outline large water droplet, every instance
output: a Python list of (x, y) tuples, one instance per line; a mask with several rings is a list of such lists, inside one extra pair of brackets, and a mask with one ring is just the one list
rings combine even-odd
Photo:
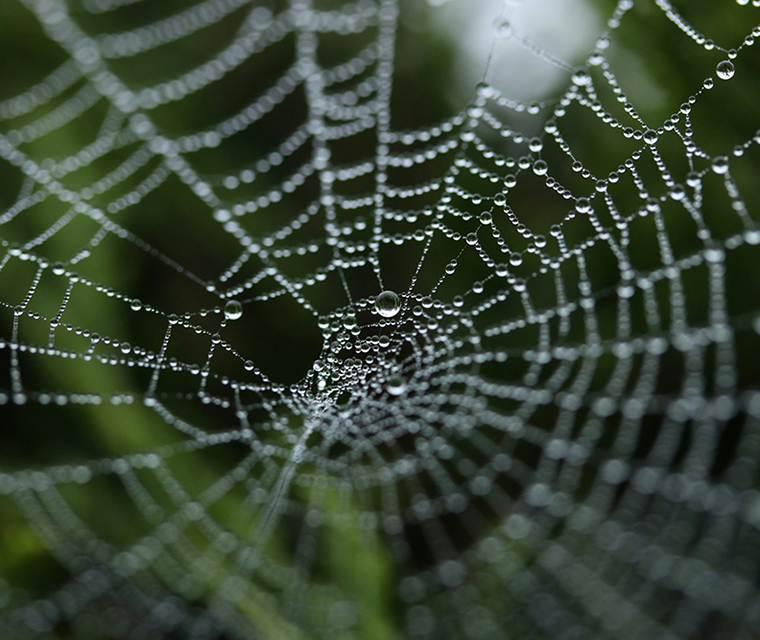
[(387, 386), (387, 390), (389, 394), (396, 396), (400, 395), (404, 392), (406, 388), (406, 384), (404, 378), (399, 375), (393, 375), (388, 382)]
[(224, 309), (224, 315), (227, 320), (236, 320), (242, 317), (243, 312), (243, 308), (240, 302), (236, 300), (230, 300), (225, 303)]
[(726, 174), (729, 169), (729, 162), (727, 156), (719, 156), (714, 159), (712, 165), (712, 169), (715, 173), (720, 174)]
[(659, 137), (658, 132), (652, 129), (648, 129), (644, 132), (643, 137), (646, 144), (652, 145), (657, 142)]
[(511, 38), (514, 32), (512, 25), (508, 20), (497, 19), (494, 23), (494, 27), (498, 35), (503, 38)]
[(354, 313), (348, 312), (343, 318), (342, 322), (344, 327), (349, 330), (355, 328), (357, 325), (357, 319)]
[(382, 291), (377, 297), (375, 301), (375, 308), (380, 315), (387, 318), (394, 317), (399, 311), (401, 307), (401, 301), (398, 295), (392, 291)]
[(724, 60), (719, 62), (716, 68), (716, 73), (719, 78), (723, 80), (729, 80), (734, 76), (735, 70), (733, 63), (728, 60)]
[(585, 214), (589, 213), (593, 210), (591, 205), (589, 199), (584, 197), (581, 197), (576, 200), (576, 211), (579, 213)]

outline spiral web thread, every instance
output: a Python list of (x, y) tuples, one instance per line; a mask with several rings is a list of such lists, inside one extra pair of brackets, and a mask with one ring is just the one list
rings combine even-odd
[[(629, 101), (607, 53), (635, 4), (620, 0), (581, 69), (558, 59), (508, 27), (509, 4), (491, 38), (516, 40), (567, 74), (567, 88), (557, 99), (528, 105), (512, 100), (487, 81), (498, 58), (492, 58), (468, 107), (446, 121), (409, 131), (394, 130), (391, 110), (399, 0), (362, 1), (324, 8), (303, 0), (272, 8), (245, 0), (205, 0), (128, 32), (94, 33), (94, 18), (138, 6), (145, 0), (22, 0), (66, 60), (22, 93), (0, 103), (0, 157), (19, 178), (15, 199), (0, 215), (3, 334), (0, 351), (8, 373), (0, 399), (14, 430), (35, 430), (24, 418), (52, 420), (70, 406), (105, 407), (102, 430), (131, 430), (112, 416), (165, 425), (172, 436), (149, 448), (124, 436), (117, 454), (0, 471), (3, 513), (14, 512), (66, 576), (46, 594), (0, 581), (0, 637), (76, 637), (81, 632), (116, 637), (467, 637), (751, 637), (760, 631), (758, 588), (760, 395), (742, 380), (739, 351), (754, 345), (752, 282), (744, 306), (731, 302), (732, 253), (756, 261), (760, 232), (736, 178), (760, 140), (754, 136), (713, 155), (698, 146), (691, 117), (708, 93), (744, 81), (740, 66), (760, 32), (749, 2), (726, 3), (726, 13), (741, 12), (748, 27), (742, 41), (714, 44), (667, 0), (645, 1), (648, 21), (669, 23), (682, 46), (708, 53), (703, 82), (661, 123), (646, 122)], [(291, 299), (323, 336), (322, 353), (300, 382), (288, 386), (270, 378), (229, 334), (281, 299)], [(292, 43), (295, 62), (243, 108), (211, 126), (177, 136), (164, 133), (152, 114), (209, 91), (248, 60), (264, 59), (282, 43)], [(206, 278), (201, 258), (176, 259), (129, 217), (170, 183), (203, 209), (209, 232), (227, 237), (226, 269)], [(136, 88), (120, 76), (130, 61), (185, 39), (197, 39), (232, 16), (238, 20), (225, 48), (171, 81)], [(196, 154), (220, 148), (289, 102), (301, 101), (305, 118), (252, 164), (219, 176), (196, 166)], [(184, 307), (139, 300), (87, 266), (117, 246), (131, 246), (160, 273), (174, 273)], [(141, 535), (125, 542), (110, 539), (77, 497), (106, 483), (131, 504)], [(563, 127), (572, 114), (631, 148), (618, 166), (586, 168), (577, 130)], [(130, 344), (85, 307), (93, 298), (114, 305), (123, 322), (151, 327), (152, 342)], [(319, 61), (321, 41), (343, 36), (361, 39), (362, 49), (330, 67)], [(58, 380), (58, 389), (36, 383), (39, 362), (72, 363), (91, 374)], [(90, 144), (60, 154), (59, 135), (82, 121), (93, 131)], [(49, 246), (80, 222), (90, 237), (54, 261)], [(389, 318), (375, 312), (375, 296), (386, 288), (399, 294), (400, 310)], [(230, 449), (227, 467), (208, 483), (204, 455)], [(126, 389), (98, 387), (102, 369), (121, 372)], [(355, 139), (362, 158), (340, 165), (338, 146)], [(171, 227), (189, 225), (180, 211), (155, 213)], [(200, 487), (178, 470), (186, 458), (198, 469)], [(190, 354), (174, 349), (189, 335), (203, 346)], [(38, 212), (52, 201), (60, 213), (51, 218)], [(41, 292), (58, 289), (55, 309)]]

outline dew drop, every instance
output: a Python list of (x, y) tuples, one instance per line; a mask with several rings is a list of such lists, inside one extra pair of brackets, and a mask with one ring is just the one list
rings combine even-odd
[(138, 311), (142, 309), (142, 302), (138, 299), (132, 299), (130, 303), (130, 308), (134, 311)]
[(658, 132), (653, 129), (647, 129), (643, 135), (644, 142), (650, 145), (654, 145), (658, 141), (659, 137)]
[(547, 174), (548, 170), (548, 166), (545, 160), (538, 160), (533, 163), (533, 170), (535, 174), (539, 176), (543, 176)]
[(243, 308), (240, 302), (236, 300), (228, 300), (224, 306), (224, 315), (227, 320), (237, 320), (241, 318), (243, 313)]
[(577, 86), (583, 86), (591, 84), (591, 77), (588, 70), (582, 68), (577, 70), (572, 77), (572, 82)]
[(343, 326), (347, 329), (354, 329), (357, 325), (357, 319), (355, 313), (349, 313), (344, 316), (343, 321)]
[(401, 307), (401, 301), (398, 295), (392, 291), (384, 291), (379, 294), (375, 300), (375, 309), (381, 316), (389, 318), (397, 315)]
[(582, 197), (577, 199), (575, 207), (577, 212), (584, 214), (591, 213), (592, 209), (589, 199), (584, 197)]
[(508, 20), (496, 20), (494, 24), (495, 29), (498, 35), (502, 38), (510, 38), (515, 33), (511, 24)]
[(686, 196), (686, 192), (683, 185), (677, 184), (672, 187), (670, 193), (670, 197), (678, 201), (683, 200)]
[(394, 396), (398, 396), (402, 394), (406, 389), (406, 385), (405, 381), (401, 375), (395, 375), (388, 381), (387, 388), (388, 393)]
[(712, 170), (717, 174), (726, 174), (729, 169), (729, 164), (727, 156), (719, 156), (714, 159), (712, 165)]
[(718, 77), (723, 80), (729, 80), (734, 76), (735, 70), (733, 63), (728, 60), (724, 60), (719, 62), (716, 68), (716, 73)]

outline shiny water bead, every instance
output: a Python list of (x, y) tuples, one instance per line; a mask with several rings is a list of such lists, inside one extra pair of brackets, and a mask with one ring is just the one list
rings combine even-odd
[(575, 208), (578, 213), (587, 214), (592, 211), (592, 207), (590, 202), (588, 198), (582, 197), (576, 200)]
[(729, 162), (727, 156), (717, 156), (713, 161), (712, 166), (712, 170), (717, 174), (726, 174), (729, 169)]
[(735, 70), (733, 63), (728, 60), (724, 60), (717, 64), (716, 70), (716, 74), (720, 79), (725, 80), (729, 80), (734, 76)]
[(480, 214), (479, 219), (480, 223), (486, 225), (490, 225), (492, 221), (492, 214), (488, 211), (484, 211)]
[(582, 68), (577, 70), (576, 70), (572, 77), (572, 81), (575, 85), (579, 86), (583, 86), (591, 84), (591, 77), (587, 69)]
[(140, 300), (135, 298), (131, 300), (130, 304), (130, 308), (134, 311), (138, 311), (142, 309), (142, 303)]
[(529, 142), (529, 148), (531, 152), (537, 153), (543, 150), (543, 141), (537, 137), (533, 137)]
[(686, 192), (683, 185), (677, 184), (672, 187), (670, 194), (671, 198), (678, 201), (683, 200), (686, 196)]
[(386, 387), (389, 394), (396, 396), (400, 396), (404, 392), (406, 388), (406, 383), (403, 377), (397, 374), (392, 377), (388, 382)]
[(401, 301), (398, 295), (392, 291), (387, 290), (380, 293), (375, 300), (375, 310), (382, 316), (388, 318), (394, 317), (400, 311), (401, 305)]
[(243, 313), (243, 309), (242, 305), (239, 301), (235, 300), (228, 300), (224, 306), (224, 315), (227, 320), (237, 320), (241, 318)]
[(548, 170), (548, 166), (545, 160), (538, 160), (533, 163), (533, 170), (535, 174), (539, 176), (543, 176), (547, 174)]
[(357, 319), (355, 313), (347, 313), (343, 318), (343, 326), (347, 329), (354, 329), (357, 325)]
[(659, 135), (657, 131), (653, 129), (648, 129), (643, 133), (643, 138), (644, 142), (650, 145), (654, 145), (659, 139)]

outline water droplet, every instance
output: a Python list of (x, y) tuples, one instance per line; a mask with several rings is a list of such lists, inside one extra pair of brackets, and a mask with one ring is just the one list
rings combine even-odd
[(138, 311), (142, 309), (142, 302), (138, 299), (132, 299), (130, 303), (130, 308), (134, 311)]
[(343, 321), (343, 326), (347, 329), (354, 329), (357, 325), (357, 320), (356, 315), (352, 313), (349, 313), (344, 316)]
[(511, 24), (508, 20), (499, 20), (497, 19), (494, 24), (495, 29), (498, 35), (503, 38), (511, 38), (514, 32), (513, 28)]
[(488, 211), (484, 211), (479, 215), (479, 220), (481, 224), (487, 225), (491, 224), (493, 217), (492, 219), (492, 214)]
[(250, 360), (246, 360), (244, 364), (244, 367), (246, 371), (253, 371), (254, 367), (254, 363)]
[(670, 192), (670, 196), (675, 200), (679, 201), (684, 199), (686, 195), (686, 192), (683, 185), (677, 184), (672, 187)]
[(548, 166), (545, 160), (536, 160), (533, 165), (533, 170), (536, 175), (543, 176), (547, 174), (548, 170)]
[(375, 301), (375, 309), (381, 316), (389, 318), (395, 316), (400, 311), (401, 305), (401, 301), (398, 295), (392, 291), (382, 291), (377, 297)]
[(716, 68), (716, 73), (718, 77), (723, 80), (729, 80), (734, 76), (735, 70), (733, 63), (728, 60), (724, 60), (719, 62)]
[(585, 214), (592, 212), (592, 207), (588, 198), (582, 197), (577, 199), (576, 204), (576, 211), (580, 213)]
[(653, 145), (658, 141), (659, 137), (658, 132), (653, 129), (648, 129), (643, 133), (643, 138), (646, 144)]
[(591, 84), (591, 77), (588, 70), (581, 68), (574, 73), (572, 77), (572, 81), (575, 85), (579, 86), (583, 86)]
[(242, 305), (239, 301), (235, 300), (228, 300), (224, 306), (224, 315), (227, 320), (236, 320), (240, 319), (243, 313), (243, 309)]
[(729, 169), (729, 162), (727, 156), (717, 156), (713, 161), (712, 165), (712, 169), (715, 173), (720, 174), (726, 174)]
[(400, 395), (406, 390), (406, 385), (405, 381), (403, 377), (399, 375), (394, 375), (388, 382), (387, 386), (387, 390), (389, 394), (396, 396)]

